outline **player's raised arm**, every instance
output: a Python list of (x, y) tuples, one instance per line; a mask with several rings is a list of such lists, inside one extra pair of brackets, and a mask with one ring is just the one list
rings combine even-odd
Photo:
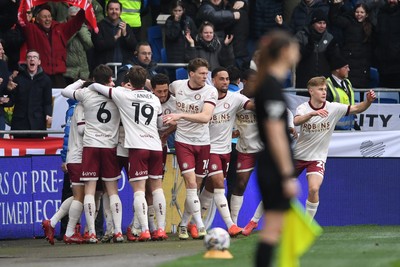
[(112, 98), (112, 87), (103, 85), (98, 83), (93, 83), (87, 88), (91, 90), (96, 91), (107, 97)]
[(351, 105), (350, 107), (349, 114), (356, 114), (364, 112), (365, 110), (369, 108), (369, 107), (376, 98), (375, 92), (372, 90), (367, 91), (366, 100), (356, 105)]
[(62, 96), (72, 99), (78, 100), (80, 100), (75, 98), (75, 91), (80, 88), (81, 88), (85, 81), (80, 79), (69, 85), (62, 90), (61, 91)]

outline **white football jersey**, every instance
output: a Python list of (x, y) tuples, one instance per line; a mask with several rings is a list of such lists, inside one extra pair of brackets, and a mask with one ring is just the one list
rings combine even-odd
[(236, 130), (238, 130), (240, 134), (236, 146), (236, 150), (242, 153), (257, 153), (263, 149), (263, 145), (261, 140), (259, 134), (257, 123), (257, 117), (254, 111), (250, 110), (243, 110), (236, 114)]
[[(322, 108), (328, 110), (328, 116), (326, 117), (314, 116), (309, 120), (301, 125), (298, 139), (294, 149), (294, 158), (299, 160), (308, 161), (326, 161), (330, 141), (336, 124), (342, 116), (348, 115), (350, 107), (351, 106), (339, 103), (333, 103), (326, 101)], [(306, 102), (297, 107), (295, 116), (299, 116), (307, 114), (317, 109), (312, 107), (309, 102)]]
[[(161, 104), (162, 108), (162, 115), (168, 115), (166, 114), (176, 113), (176, 102), (175, 97), (170, 94), (166, 102)], [(164, 132), (166, 130), (171, 126), (168, 125), (163, 125), (159, 130), (160, 133)]]
[(116, 105), (111, 99), (97, 92), (90, 90), (87, 87), (82, 89), (79, 89), (74, 92), (74, 98), (82, 103), (84, 108), (85, 126), (83, 141), (83, 147), (109, 148), (113, 148), (117, 146), (118, 140), (118, 133), (120, 121), (120, 114)]
[(145, 149), (155, 151), (162, 151), (161, 142), (158, 132), (158, 128), (162, 126), (162, 111), (161, 104), (157, 96), (146, 90), (142, 89), (137, 89), (133, 90), (122, 87), (111, 88), (98, 84), (94, 84), (89, 88), (93, 88), (102, 94), (109, 95), (118, 107), (120, 111), (122, 123), (125, 131), (125, 140), (124, 147), (128, 148)]
[(71, 119), (70, 130), (68, 140), (68, 149), (66, 159), (66, 163), (82, 163), (83, 137), (83, 133), (85, 125), (83, 105), (80, 103), (78, 103), (75, 108)]
[(117, 149), (117, 156), (125, 157), (129, 157), (129, 149), (124, 147), (125, 141), (125, 132), (124, 128), (121, 123), (119, 127), (119, 135)]
[(209, 127), (210, 133), (210, 144), (211, 146), (210, 153), (219, 154), (226, 154), (231, 152), (232, 131), (233, 125), (234, 127), (236, 113), (244, 109), (245, 105), (250, 101), (246, 96), (237, 93), (233, 93), (228, 91), (225, 97), (218, 99), (211, 119)]
[[(177, 113), (189, 113), (193, 114), (202, 112), (205, 103), (216, 105), (218, 93), (215, 87), (207, 84), (203, 87), (199, 89), (193, 89), (188, 86), (189, 79), (186, 80), (177, 80), (171, 83), (169, 89), (172, 94), (174, 94), (176, 101), (176, 107)], [(184, 120), (179, 120), (177, 123), (176, 138), (175, 140), (186, 144), (195, 145), (210, 145), (210, 140), (208, 123), (197, 123)]]

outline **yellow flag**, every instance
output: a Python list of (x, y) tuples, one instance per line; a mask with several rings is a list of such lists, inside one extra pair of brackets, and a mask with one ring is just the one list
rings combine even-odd
[(314, 241), (316, 237), (322, 233), (322, 228), (306, 214), (300, 203), (296, 200), (291, 202), (291, 208), (286, 213), (284, 219), (284, 223), (282, 231), (281, 242), (280, 248), (278, 253), (279, 263), (279, 267), (300, 267), (299, 258), (307, 251)]

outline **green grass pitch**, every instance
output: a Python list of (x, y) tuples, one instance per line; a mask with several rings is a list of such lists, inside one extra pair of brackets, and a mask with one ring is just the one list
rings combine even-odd
[[(324, 231), (307, 253), (301, 259), (301, 266), (306, 267), (400, 267), (400, 226), (388, 226), (364, 225), (362, 226), (328, 227), (324, 227)], [(209, 266), (228, 267), (244, 267), (253, 266), (253, 257), (258, 237), (256, 233), (248, 237), (241, 237), (231, 240), (231, 246), (229, 250), (235, 258), (231, 260), (203, 259), (203, 252), (191, 257), (186, 257), (161, 265), (163, 267), (179, 267), (183, 266), (198, 267)]]

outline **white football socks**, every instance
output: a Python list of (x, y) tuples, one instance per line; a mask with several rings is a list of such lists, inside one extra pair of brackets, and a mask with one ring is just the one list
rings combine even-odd
[(242, 206), (244, 197), (232, 194), (231, 197), (230, 201), (231, 217), (233, 222), (237, 225), (238, 215), (240, 210)]
[(191, 217), (191, 213), (190, 208), (189, 208), (187, 199), (185, 199), (184, 206), (184, 210), (182, 216), (181, 223), (180, 221), (180, 226), (187, 226)]
[[(149, 228), (150, 232), (157, 230), (155, 212), (154, 206), (152, 205), (148, 205), (148, 220)], [(158, 222), (158, 217), (157, 220)]]
[(231, 218), (231, 216), (228, 205), (227, 200), (225, 196), (225, 189), (214, 189), (214, 200), (219, 212), (221, 216), (228, 228), (228, 229), (234, 224)]
[(207, 191), (205, 187), (200, 194), (199, 199), (200, 199), (201, 209), (201, 215), (203, 219), (205, 216), (205, 215), (212, 204), (213, 202), (214, 193)]
[(73, 200), (70, 206), (69, 213), (69, 219), (66, 231), (66, 233), (65, 233), (67, 237), (71, 237), (75, 232), (75, 228), (81, 216), (83, 209), (83, 203), (79, 202), (81, 201)]
[(112, 213), (110, 207), (110, 199), (108, 195), (109, 194), (105, 192), (102, 197), (103, 209), (103, 213), (105, 218), (106, 224), (106, 229), (105, 233), (114, 233), (114, 225)]
[[(192, 215), (194, 220), (195, 221), (198, 228), (203, 228), (204, 226), (204, 224), (202, 220), (201, 215), (200, 209), (201, 207), (199, 198), (197, 194), (197, 189), (187, 189), (186, 192), (186, 196), (187, 206), (189, 207), (189, 211)], [(185, 225), (186, 227), (187, 223), (187, 221)]]
[(319, 207), (319, 202), (315, 203), (309, 202), (307, 199), (306, 201), (306, 213), (310, 215), (311, 219), (313, 219), (314, 218), (316, 213), (317, 213), (318, 205)]
[(88, 228), (89, 234), (96, 234), (95, 227), (95, 221), (96, 211), (95, 200), (94, 195), (87, 194), (84, 198), (84, 208), (86, 220), (86, 223)]
[(155, 211), (157, 223), (158, 228), (165, 230), (166, 220), (166, 201), (164, 193), (162, 188), (158, 188), (160, 189), (157, 189), (152, 192), (153, 200), (153, 206)]
[(148, 209), (147, 203), (145, 197), (145, 192), (143, 191), (136, 191), (134, 194), (134, 206), (135, 216), (137, 216), (139, 222), (142, 230), (142, 232), (148, 230), (148, 217), (147, 213)]
[(121, 225), (122, 223), (122, 206), (121, 201), (118, 194), (114, 194), (110, 196), (109, 195), (110, 204), (110, 208), (114, 225), (114, 232), (115, 234), (120, 233), (122, 233)]
[(258, 222), (261, 218), (264, 212), (263, 203), (261, 200), (251, 220), (257, 223), (258, 223)]
[(63, 201), (59, 209), (50, 219), (51, 226), (54, 228), (61, 219), (68, 214), (69, 209), (72, 202), (74, 198), (72, 196)]

